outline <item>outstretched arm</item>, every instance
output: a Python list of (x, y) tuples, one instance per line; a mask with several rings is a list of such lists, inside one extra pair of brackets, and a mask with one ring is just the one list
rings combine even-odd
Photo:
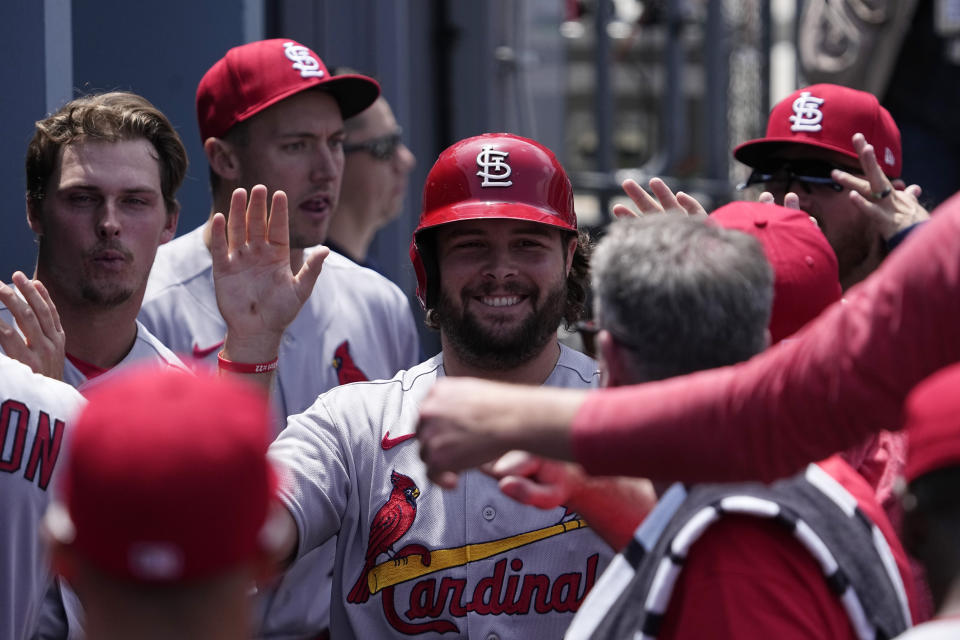
[(656, 480), (708, 481), (771, 480), (793, 473), (805, 464), (854, 445), (873, 432), (900, 426), (903, 399), (914, 385), (937, 370), (960, 359), (960, 344), (955, 331), (960, 315), (960, 193), (942, 205), (929, 222), (894, 252), (868, 280), (851, 290), (845, 303), (836, 303), (790, 341), (778, 345), (743, 364), (649, 384), (590, 392), (510, 386), (473, 380), (443, 380), (435, 386), (423, 404), (419, 430), (422, 454), (432, 479), (448, 485), (455, 481), (454, 472), (486, 462), (513, 448), (581, 463), (589, 473), (644, 476)]
[[(221, 357), (232, 363), (265, 364), (276, 361), (283, 332), (294, 319), (309, 296), (329, 252), (325, 248), (310, 254), (296, 275), (291, 271), (287, 203), (286, 195), (281, 190), (274, 193), (268, 217), (266, 187), (257, 184), (250, 192), (249, 203), (245, 189), (236, 189), (232, 195), (229, 215), (226, 220), (222, 213), (215, 214), (212, 221), (211, 251), (213, 262), (213, 275), (218, 306), (228, 328)], [(265, 365), (264, 370), (249, 376), (250, 380), (269, 390), (274, 371)]]

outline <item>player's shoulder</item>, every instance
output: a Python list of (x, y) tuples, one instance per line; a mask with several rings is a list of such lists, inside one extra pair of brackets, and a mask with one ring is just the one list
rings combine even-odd
[(353, 382), (335, 387), (318, 396), (318, 402), (329, 407), (383, 406), (395, 402), (401, 402), (405, 399), (418, 397), (426, 391), (442, 373), (442, 353), (408, 369), (398, 371), (393, 377), (386, 379)]
[(169, 288), (180, 285), (198, 277), (204, 277), (212, 268), (212, 258), (203, 240), (204, 224), (195, 229), (159, 247), (149, 276), (147, 290), (144, 299), (147, 302)]
[(553, 386), (574, 388), (593, 387), (599, 385), (599, 369), (595, 360), (583, 353), (560, 343), (560, 356), (554, 370), (545, 382), (545, 386)]
[(71, 411), (81, 406), (84, 400), (80, 393), (70, 385), (33, 372), (28, 366), (3, 354), (0, 354), (0, 398), (3, 402), (11, 400), (27, 403), (29, 408), (35, 403), (51, 410), (56, 407)]

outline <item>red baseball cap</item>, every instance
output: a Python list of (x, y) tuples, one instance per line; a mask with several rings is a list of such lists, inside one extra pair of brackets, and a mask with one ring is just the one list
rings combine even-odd
[(805, 212), (776, 205), (757, 202), (736, 201), (718, 208), (708, 218), (721, 227), (742, 231), (758, 239), (774, 272), (774, 298), (769, 328), (773, 344), (793, 334), (842, 296), (836, 256), (822, 232)]
[(905, 426), (908, 440), (907, 457), (904, 473), (905, 479), (910, 482), (928, 473), (945, 467), (960, 466), (960, 388), (960, 364), (956, 364), (939, 371), (918, 384), (907, 398), (905, 405)]
[(54, 539), (71, 548), (77, 556), (108, 575), (137, 582), (172, 583), (208, 577), (277, 548), (275, 518), (268, 518), (277, 489), (277, 475), (266, 458), (271, 419), (268, 402), (262, 393), (236, 380), (152, 367), (136, 370), (96, 387), (88, 395), (89, 402), (72, 427), (69, 452), (56, 497), (46, 515), (46, 525)]
[(307, 47), (289, 39), (279, 38), (254, 42), (232, 48), (205, 73), (197, 88), (196, 103), (199, 127), (202, 140), (212, 137), (223, 137), (231, 128), (281, 100), (308, 89), (321, 88), (336, 99), (344, 119), (357, 114), (373, 104), (380, 94), (379, 84), (371, 78), (359, 74), (331, 75), (321, 58)]
[(902, 157), (900, 132), (891, 115), (872, 94), (842, 86), (830, 84), (816, 84), (796, 91), (776, 104), (770, 113), (765, 137), (742, 143), (734, 149), (733, 157), (754, 169), (784, 144), (809, 146), (836, 151), (858, 162), (858, 157), (851, 142), (853, 134), (860, 132), (875, 149), (879, 165), (889, 178), (900, 177), (902, 165)]

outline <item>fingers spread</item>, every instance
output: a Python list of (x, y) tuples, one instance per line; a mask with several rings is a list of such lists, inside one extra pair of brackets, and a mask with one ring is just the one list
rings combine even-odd
[(16, 311), (11, 309), (25, 334), (31, 341), (44, 338), (55, 339), (58, 332), (51, 310), (52, 302), (44, 299), (37, 287), (38, 281), (29, 280), (24, 273), (18, 271), (13, 274), (14, 283), (26, 302), (26, 305), (18, 305), (17, 309), (22, 314), (24, 323), (21, 323), (21, 318), (17, 316)]
[(233, 250), (246, 244), (246, 226), (245, 213), (247, 201), (247, 193), (245, 189), (239, 188), (232, 193), (230, 206), (226, 224), (226, 246)]
[(269, 220), (268, 235), (267, 239), (270, 244), (286, 246), (289, 244), (289, 232), (288, 201), (284, 191), (278, 190), (273, 195), (271, 204)]
[(63, 329), (60, 317), (55, 305), (53, 302), (48, 290), (46, 288), (40, 280), (35, 280), (34, 283), (38, 292), (39, 292), (51, 314), (55, 330), (62, 335)]
[(303, 264), (296, 275), (294, 284), (297, 296), (301, 301), (305, 301), (311, 293), (321, 272), (323, 263), (330, 253), (329, 248), (321, 246), (314, 251), (305, 259)]
[(228, 223), (222, 213), (215, 213), (211, 221), (211, 241), (210, 248), (212, 259), (214, 273), (222, 273), (227, 269), (229, 262), (228, 256), (229, 252), (227, 234), (229, 234)]
[[(267, 202), (267, 190), (265, 186), (261, 185), (256, 185), (251, 189), (249, 201), (246, 211), (246, 241), (251, 244), (263, 242), (266, 237), (267, 231), (267, 219), (268, 215)], [(284, 219), (286, 213), (284, 207)]]
[[(653, 197), (648, 194), (635, 180), (629, 179), (622, 182), (622, 187), (625, 193), (634, 203), (638, 207), (641, 214), (657, 213), (661, 211), (661, 207)], [(628, 208), (624, 207), (625, 211), (630, 211)], [(630, 212), (635, 217), (636, 213)]]
[(877, 159), (874, 147), (867, 142), (864, 136), (860, 133), (855, 133), (852, 139), (854, 147), (858, 154), (862, 170), (869, 181), (871, 187), (874, 192), (881, 192), (890, 186), (889, 182), (882, 170)]
[(689, 216), (701, 218), (707, 217), (707, 212), (698, 200), (682, 191), (677, 191), (676, 198), (679, 204), (682, 208)]
[(650, 188), (656, 196), (660, 204), (660, 209), (664, 211), (671, 210), (681, 210), (682, 208), (673, 192), (662, 179), (655, 177), (650, 179), (649, 184)]

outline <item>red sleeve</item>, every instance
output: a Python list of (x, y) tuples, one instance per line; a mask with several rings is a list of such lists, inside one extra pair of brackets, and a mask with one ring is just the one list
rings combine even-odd
[(727, 516), (709, 528), (691, 548), (675, 588), (661, 627), (660, 639), (713, 640), (748, 638), (775, 638), (779, 640), (840, 639), (856, 637), (841, 602), (830, 590), (813, 556), (788, 532), (775, 522), (747, 516)]
[(803, 465), (849, 447), (879, 429), (901, 427), (901, 407), (906, 394), (919, 381), (960, 357), (960, 200), (958, 193), (934, 212), (933, 219), (910, 236), (871, 277), (850, 291), (846, 303), (835, 304), (797, 336), (740, 365), (650, 384), (592, 392), (573, 421), (572, 444), (576, 459), (592, 473), (638, 475), (660, 480), (719, 481), (755, 479), (770, 480), (796, 472)]

